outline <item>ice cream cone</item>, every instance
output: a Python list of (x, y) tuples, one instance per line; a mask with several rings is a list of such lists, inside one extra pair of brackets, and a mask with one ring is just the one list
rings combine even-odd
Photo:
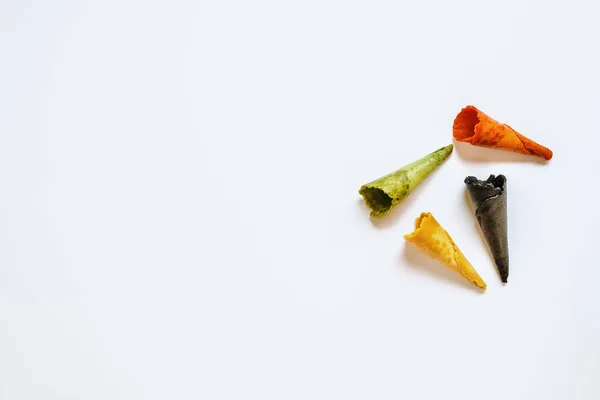
[(405, 240), (413, 245), (429, 257), (438, 261), (455, 271), (480, 288), (485, 290), (487, 285), (482, 279), (474, 268), (466, 258), (450, 236), (446, 230), (444, 230), (431, 213), (424, 212), (415, 220), (415, 231), (404, 236)]
[(496, 121), (475, 107), (469, 105), (461, 110), (454, 121), (453, 130), (453, 135), (456, 140), (463, 142), (467, 142), (473, 145), (510, 151), (530, 155), (538, 156), (548, 160), (552, 159), (553, 154), (551, 150), (539, 144), (516, 131), (508, 125)]
[(506, 283), (509, 273), (509, 257), (507, 235), (506, 177), (502, 175), (495, 176), (491, 175), (486, 181), (481, 181), (474, 177), (470, 176), (464, 180), (471, 198), (476, 208), (475, 215), (489, 247), (501, 278), (502, 282)]
[(372, 210), (370, 216), (379, 218), (385, 216), (399, 203), (405, 198), (432, 172), (452, 153), (453, 145), (449, 145), (433, 152), (416, 161), (409, 164), (398, 170), (365, 185), (360, 188), (359, 194), (363, 196), (369, 208)]

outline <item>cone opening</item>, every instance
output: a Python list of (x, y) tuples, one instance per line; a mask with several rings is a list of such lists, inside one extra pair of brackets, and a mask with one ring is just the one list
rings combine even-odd
[(489, 187), (497, 188), (503, 190), (506, 183), (506, 178), (503, 174), (495, 175), (491, 174), (486, 181), (480, 180), (473, 176), (466, 177), (464, 181), (467, 186), (482, 187), (480, 188)]
[(414, 232), (416, 233), (421, 227), (422, 221), (423, 223), (424, 218), (428, 216), (428, 213), (421, 213), (419, 217), (415, 220), (415, 227)]
[(415, 226), (413, 232), (404, 235), (404, 238), (409, 241), (415, 238), (416, 238), (419, 233), (423, 220), (430, 214), (425, 212), (422, 212), (419, 217), (415, 220)]
[(464, 183), (468, 185), (481, 185), (481, 181), (477, 178), (473, 176), (469, 176), (465, 178)]
[(416, 237), (418, 234), (421, 228), (421, 226), (425, 218), (430, 216), (432, 214), (423, 211), (415, 221), (415, 225), (414, 230), (412, 233), (405, 235), (405, 238), (409, 238)]
[(480, 121), (477, 109), (469, 106), (463, 109), (457, 116), (454, 122), (453, 131), (453, 135), (456, 139), (460, 141), (467, 140), (475, 135), (475, 127)]
[(501, 174), (496, 176), (492, 175), (488, 178), (488, 181), (491, 182), (494, 187), (497, 188), (503, 189), (506, 182), (506, 177)]
[(393, 199), (386, 193), (382, 189), (370, 187), (363, 187), (360, 192), (369, 208), (373, 211), (374, 215), (382, 215), (388, 212), (392, 206)]

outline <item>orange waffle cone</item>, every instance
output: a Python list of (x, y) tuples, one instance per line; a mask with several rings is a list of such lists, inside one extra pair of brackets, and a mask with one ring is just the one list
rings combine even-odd
[(467, 142), (473, 145), (510, 151), (529, 155), (533, 155), (541, 157), (547, 160), (551, 159), (553, 155), (552, 151), (521, 134), (506, 124), (501, 124), (473, 106), (464, 107), (454, 120), (453, 131), (453, 135), (456, 140), (463, 142)]

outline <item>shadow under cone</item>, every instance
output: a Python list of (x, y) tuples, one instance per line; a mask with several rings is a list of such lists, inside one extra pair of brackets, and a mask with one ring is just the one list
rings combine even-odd
[(467, 142), (473, 145), (510, 151), (530, 155), (538, 156), (548, 160), (552, 159), (553, 154), (551, 150), (543, 146), (521, 134), (506, 124), (503, 124), (493, 119), (473, 106), (464, 107), (454, 120), (453, 129), (453, 135), (456, 140), (463, 142)]
[(415, 228), (414, 232), (404, 235), (405, 240), (413, 245), (427, 256), (440, 262), (459, 273), (468, 280), (480, 288), (485, 290), (487, 285), (482, 279), (474, 268), (466, 258), (450, 236), (446, 230), (445, 231), (432, 214), (423, 212), (415, 221)]
[(371, 211), (370, 216), (379, 218), (386, 215), (399, 203), (405, 198), (432, 172), (452, 153), (453, 144), (441, 148), (407, 165), (400, 169), (362, 186), (358, 193), (362, 195)]
[(467, 177), (464, 182), (476, 209), (475, 214), (491, 252), (501, 278), (502, 282), (506, 283), (509, 273), (509, 256), (507, 236), (507, 222), (506, 177), (502, 175), (495, 176), (491, 175), (485, 182), (472, 176)]

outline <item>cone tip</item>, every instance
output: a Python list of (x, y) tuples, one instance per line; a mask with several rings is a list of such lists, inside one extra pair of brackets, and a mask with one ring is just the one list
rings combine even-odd
[(433, 159), (436, 161), (436, 165), (439, 165), (448, 158), (453, 151), (455, 145), (451, 144), (446, 146), (445, 146), (438, 149), (429, 154), (422, 159), (420, 160), (429, 160)]
[(523, 135), (511, 128), (515, 133), (518, 138), (529, 153), (529, 154), (537, 156), (543, 158), (548, 161), (553, 157), (553, 152), (548, 148), (540, 144), (526, 136)]
[(453, 151), (454, 146), (453, 144), (449, 144), (449, 145), (443, 147), (438, 150), (439, 151), (441, 151), (447, 154), (448, 155), (452, 153)]
[(507, 255), (503, 257), (494, 257), (494, 260), (500, 277), (503, 284), (506, 284), (508, 279), (509, 273), (509, 262), (508, 255)]

